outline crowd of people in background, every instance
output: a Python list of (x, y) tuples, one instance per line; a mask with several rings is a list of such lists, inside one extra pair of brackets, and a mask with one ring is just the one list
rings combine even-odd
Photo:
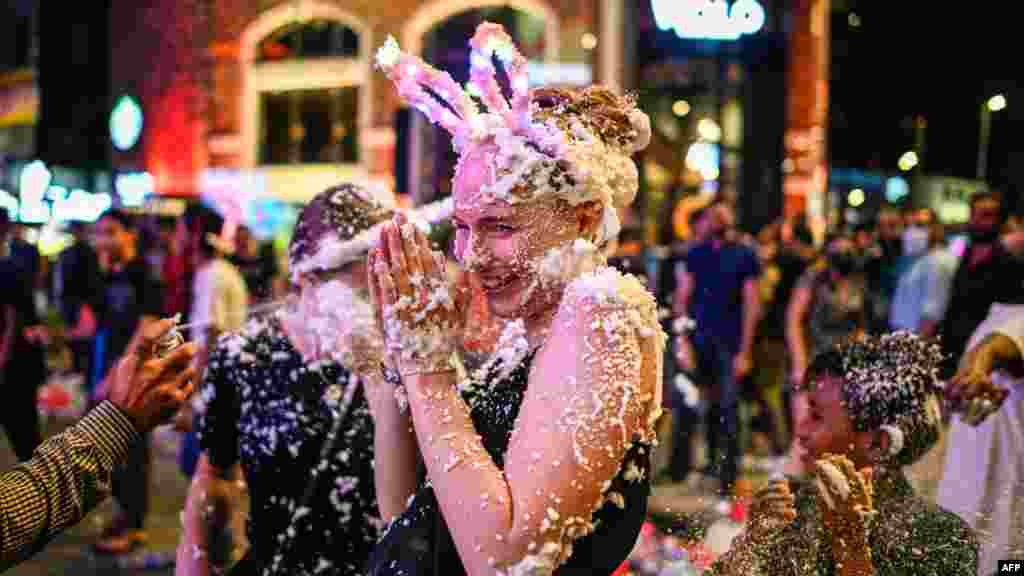
[[(744, 467), (767, 472), (800, 473), (799, 443), (794, 441), (795, 424), (808, 415), (801, 389), (809, 362), (818, 354), (853, 335), (908, 331), (940, 340), (946, 361), (942, 378), (951, 378), (971, 336), (995, 303), (1016, 304), (1022, 297), (1024, 243), (1019, 222), (1008, 214), (1005, 201), (998, 192), (982, 192), (971, 198), (969, 222), (944, 226), (933, 210), (882, 205), (872, 221), (832, 231), (816, 243), (805, 215), (783, 218), (764, 227), (754, 236), (738, 230), (732, 208), (721, 200), (696, 205), (689, 215), (688, 238), (673, 245), (668, 257), (649, 267), (636, 229), (627, 228), (608, 263), (628, 272), (645, 274), (663, 309), (664, 327), (673, 336), (664, 376), (665, 398), (673, 417), (668, 463), (661, 473), (662, 480), (717, 485), (723, 498), (732, 495), (737, 477)], [(699, 469), (693, 437), (699, 425), (705, 427), (705, 465)]]
[[(0, 266), (3, 332), (0, 347), (0, 378), (8, 384), (2, 424), (20, 462), (28, 460), (42, 439), (36, 399), (50, 372), (65, 372), (80, 375), (87, 407), (95, 406), (109, 395), (106, 384), (111, 368), (142, 331), (162, 317), (180, 316), (180, 321), (195, 326), (186, 337), (200, 345), (197, 366), (201, 369), (205, 360), (204, 343), (215, 341), (221, 332), (239, 328), (250, 306), (280, 296), (280, 269), (271, 244), (259, 241), (245, 225), (233, 229), (216, 210), (201, 204), (191, 204), (180, 218), (164, 218), (112, 210), (103, 214), (95, 224), (73, 223), (69, 225), (70, 244), (51, 260), (41, 256), (38, 249), (23, 238), (24, 228), (10, 221), (6, 211), (0, 211)], [(101, 553), (124, 554), (147, 541), (145, 527), (150, 487), (151, 445), (148, 433), (131, 447), (128, 458), (112, 477), (112, 495), (117, 503), (116, 514), (94, 547)], [(175, 420), (176, 428), (184, 433), (180, 457), (181, 472), (190, 477), (195, 468), (199, 450), (191, 431), (192, 416), (187, 404)], [(69, 351), (67, 359), (53, 361), (51, 352), (61, 349)]]
[[(943, 378), (951, 378), (962, 355), (977, 344), (977, 331), (993, 307), (1024, 304), (1024, 230), (1008, 213), (1001, 195), (987, 191), (971, 198), (969, 220), (963, 227), (944, 226), (932, 210), (882, 206), (874, 222), (831, 232), (817, 243), (804, 216), (783, 218), (750, 235), (739, 230), (732, 207), (721, 199), (697, 207), (689, 215), (688, 235), (653, 265), (641, 230), (627, 226), (609, 246), (609, 265), (643, 277), (659, 303), (662, 327), (671, 337), (665, 352), (663, 396), (671, 425), (661, 428), (668, 462), (657, 472), (659, 481), (711, 486), (724, 501), (733, 495), (744, 469), (793, 474), (807, 473), (797, 430), (809, 410), (804, 384), (812, 359), (853, 335), (907, 331), (939, 339), (946, 361)], [(206, 364), (206, 344), (242, 326), (251, 307), (281, 297), (286, 282), (272, 246), (257, 239), (245, 225), (234, 229), (213, 209), (196, 204), (175, 220), (146, 217), (115, 210), (106, 213), (93, 225), (71, 224), (72, 243), (53, 259), (43, 258), (0, 210), (0, 291), (3, 330), (0, 341), (0, 380), (8, 386), (1, 420), (19, 460), (27, 460), (42, 440), (36, 409), (37, 393), (47, 377), (47, 354), (56, 340), (71, 353), (62, 369), (82, 374), (91, 407), (107, 397), (104, 383), (114, 362), (132, 346), (133, 337), (161, 317), (177, 315), (194, 326), (188, 338), (198, 344), (198, 368)], [(144, 543), (150, 460), (149, 441), (135, 442), (112, 482), (118, 513), (95, 546), (99, 552), (124, 553)], [(186, 477), (195, 474), (201, 449), (192, 429), (193, 415), (186, 404), (175, 423), (183, 435), (179, 465)], [(695, 440), (700, 429), (706, 445), (702, 468)], [(947, 485), (938, 497), (954, 498), (963, 491)]]

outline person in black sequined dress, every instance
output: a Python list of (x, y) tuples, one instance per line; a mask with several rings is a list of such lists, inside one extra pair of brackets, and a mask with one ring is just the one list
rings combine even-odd
[[(381, 508), (397, 511), (368, 562), (367, 572), (375, 576), (487, 574), (611, 574), (622, 565), (635, 543), (646, 514), (654, 423), (660, 412), (661, 365), (665, 336), (658, 322), (655, 300), (638, 279), (607, 266), (600, 247), (619, 233), (618, 211), (633, 201), (638, 177), (630, 156), (649, 141), (649, 120), (631, 101), (603, 88), (526, 90), (525, 63), (500, 25), (483, 23), (472, 40), (473, 83), (489, 107), (486, 116), (454, 91), (462, 89), (389, 41), (378, 53), (378, 62), (406, 99), (453, 133), (459, 155), (453, 187), (456, 260), (481, 284), (490, 312), (507, 323), (490, 358), (479, 368), (466, 371), (455, 349), (465, 334), (461, 318), (466, 304), (447, 275), (443, 255), (432, 251), (423, 233), (399, 215), (384, 228), (369, 260), (371, 291), (385, 343), (386, 380), (402, 400), (379, 408), (392, 414), (394, 426), (384, 426), (379, 415), (375, 439), (418, 450), (427, 478), (417, 486), (416, 458), (377, 448), (377, 463), (390, 465), (412, 499), (378, 493)], [(487, 64), (497, 57), (509, 73), (513, 96), (506, 102)], [(432, 93), (451, 104), (450, 108), (428, 100)]]
[[(226, 561), (217, 539), (231, 515), (231, 469), (240, 461), (249, 491), (248, 554), (233, 567), (231, 574), (358, 575), (383, 526), (377, 504), (373, 461), (374, 423), (372, 416), (373, 385), (361, 374), (366, 366), (321, 357), (313, 350), (335, 345), (317, 315), (316, 300), (323, 304), (325, 287), (350, 288), (355, 294), (365, 282), (365, 248), (358, 242), (359, 234), (392, 215), (365, 191), (352, 185), (341, 185), (319, 194), (303, 209), (289, 249), (290, 267), (295, 273), (299, 318), (293, 308), (249, 321), (239, 332), (222, 336), (211, 354), (201, 393), (204, 409), (197, 412), (195, 427), (203, 451), (184, 515), (185, 529), (178, 553), (177, 574), (202, 574)], [(350, 249), (329, 271), (315, 265), (325, 247), (343, 249)]]

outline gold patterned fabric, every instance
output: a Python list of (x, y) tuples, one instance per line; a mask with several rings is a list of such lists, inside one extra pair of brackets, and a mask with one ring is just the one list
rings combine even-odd
[[(901, 470), (888, 470), (875, 478), (875, 507), (878, 512), (877, 522), (870, 536), (871, 554), (876, 576), (973, 576), (977, 575), (978, 542), (975, 534), (959, 517), (916, 496)], [(798, 486), (794, 483), (797, 513), (796, 520), (764, 540), (752, 545), (743, 567), (745, 576), (831, 576), (839, 573), (832, 558), (815, 499), (815, 487), (807, 482)], [(725, 575), (724, 566), (720, 563), (713, 567), (713, 574)]]
[(79, 521), (110, 493), (112, 469), (126, 458), (130, 446), (141, 439), (131, 421), (120, 409), (105, 401), (97, 406), (72, 427), (42, 444), (31, 459), (22, 463), (0, 476), (0, 572), (34, 554), (61, 532)]

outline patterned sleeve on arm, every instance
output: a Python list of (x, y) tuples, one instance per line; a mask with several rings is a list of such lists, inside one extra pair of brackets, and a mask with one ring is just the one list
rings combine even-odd
[(17, 466), (0, 477), (0, 571), (30, 556), (61, 532), (79, 521), (110, 493), (112, 469), (126, 459), (130, 446), (140, 438), (131, 421), (111, 403), (103, 402), (68, 430), (50, 439), (38, 448), (32, 459)]

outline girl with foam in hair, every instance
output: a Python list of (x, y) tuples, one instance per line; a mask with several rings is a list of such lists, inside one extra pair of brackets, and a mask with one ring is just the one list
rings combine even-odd
[(973, 576), (978, 562), (978, 537), (963, 520), (914, 493), (903, 470), (921, 458), (937, 441), (942, 427), (939, 373), (942, 355), (939, 345), (907, 331), (877, 336), (854, 337), (820, 352), (808, 367), (806, 383), (807, 414), (797, 426), (796, 435), (803, 448), (803, 461), (811, 480), (775, 479), (756, 496), (746, 532), (733, 541), (732, 549), (711, 568), (716, 575), (774, 575), (900, 576), (910, 574)]
[[(453, 185), (456, 258), (481, 282), (491, 313), (507, 321), (494, 353), (481, 367), (467, 372), (454, 352), (463, 328), (441, 255), (431, 251), (422, 233), (399, 217), (385, 228), (369, 261), (371, 290), (385, 341), (388, 378), (406, 392), (390, 409), (410, 414), (413, 427), (376, 428), (396, 446), (415, 446), (425, 464), (426, 478), (407, 502), (381, 502), (381, 508), (400, 508), (368, 563), (370, 574), (611, 574), (629, 555), (645, 517), (654, 423), (660, 413), (661, 361), (665, 337), (658, 323), (655, 301), (638, 279), (607, 267), (599, 247), (619, 232), (618, 210), (631, 204), (638, 187), (637, 169), (630, 155), (646, 146), (650, 137), (649, 119), (631, 101), (598, 86), (572, 90), (527, 88), (526, 63), (502, 27), (484, 22), (471, 41), (471, 80), (465, 90), (444, 73), (405, 53), (391, 40), (378, 52), (377, 62), (408, 102), (451, 133), (459, 156)], [(404, 480), (415, 479), (416, 461), (394, 462), (403, 450), (377, 451), (377, 463), (405, 469)], [(495, 76), (495, 57), (503, 66), (513, 92), (507, 100)]]

